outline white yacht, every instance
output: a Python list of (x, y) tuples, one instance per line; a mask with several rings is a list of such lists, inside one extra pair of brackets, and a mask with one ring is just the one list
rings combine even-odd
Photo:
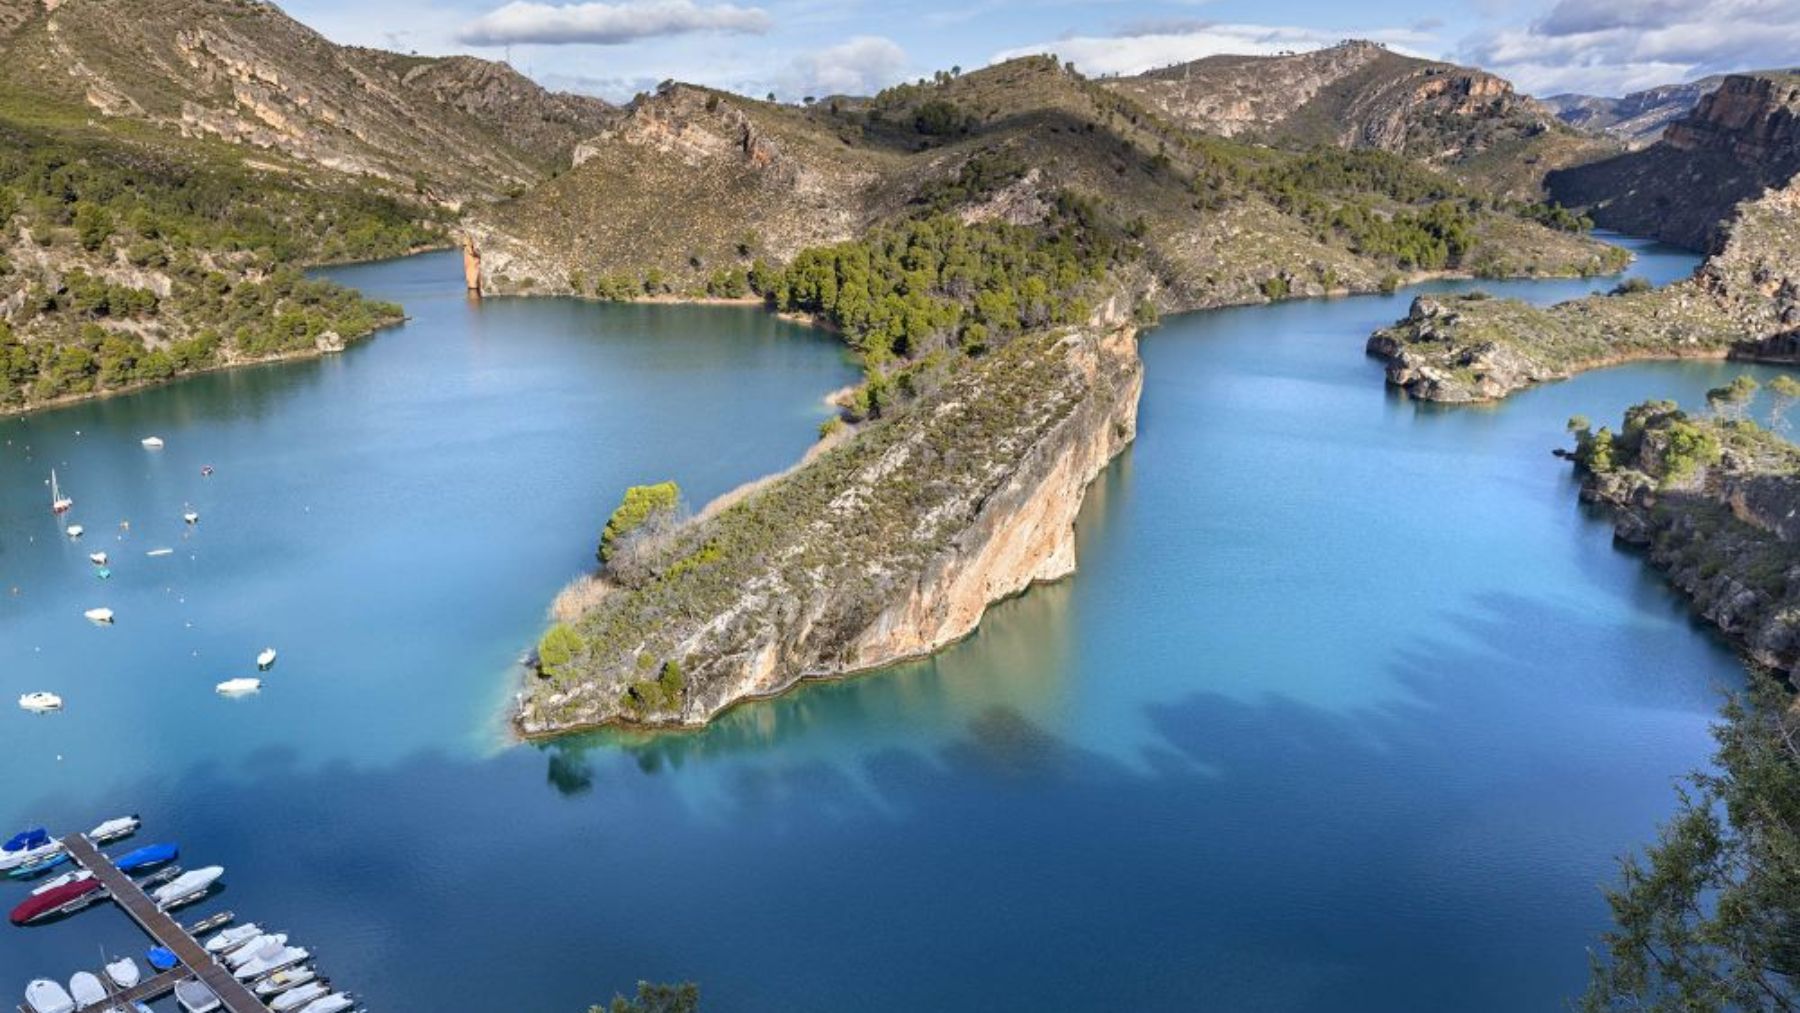
[(254, 693), (261, 689), (263, 683), (260, 679), (248, 677), (240, 677), (227, 680), (216, 685), (216, 692), (222, 695), (233, 696)]
[(83, 1009), (101, 1004), (107, 1000), (106, 989), (98, 977), (91, 972), (81, 971), (72, 976), (69, 990), (77, 1009)]
[(279, 934), (264, 934), (227, 955), (226, 963), (233, 968), (241, 967), (262, 956), (272, 955), (285, 947), (288, 937), (284, 932)]
[(263, 934), (260, 927), (254, 923), (246, 924), (222, 930), (206, 940), (204, 946), (207, 951), (216, 954), (223, 953), (236, 949)]
[(222, 1008), (222, 1003), (214, 992), (200, 981), (191, 979), (177, 984), (175, 988), (175, 995), (180, 1006), (187, 1013), (212, 1013)]
[[(292, 1013), (329, 994), (330, 990), (327, 985), (315, 981), (310, 983), (304, 983), (290, 991), (281, 994), (267, 1003), (275, 1013)], [(262, 985), (258, 985), (257, 990), (261, 994)]]
[(340, 1013), (354, 1006), (354, 1001), (347, 993), (336, 993), (311, 1003), (301, 1009), (301, 1013)]
[(329, 990), (324, 984), (316, 980), (316, 970), (310, 966), (299, 966), (276, 972), (255, 985), (255, 993), (265, 999), (309, 984), (317, 986), (321, 989), (320, 995)]
[(83, 535), (85, 530), (83, 526), (78, 524), (71, 524), (66, 529), (67, 536), (72, 539), (78, 539)]
[(144, 438), (140, 441), (142, 446), (147, 449), (159, 449), (163, 448), (165, 444), (162, 438), (155, 435)]
[(270, 647), (264, 649), (256, 658), (258, 670), (267, 670), (272, 667), (275, 662), (278, 654), (274, 648)]
[(95, 844), (106, 844), (128, 837), (137, 831), (140, 825), (140, 818), (134, 814), (105, 821), (91, 830), (86, 836)]
[(61, 710), (63, 706), (63, 699), (56, 694), (45, 691), (38, 691), (21, 695), (18, 702), (20, 708), (33, 713), (46, 713)]
[(25, 992), (27, 1006), (34, 1013), (71, 1013), (76, 1008), (73, 1000), (68, 993), (59, 983), (44, 979), (38, 979), (29, 983)]
[(120, 989), (129, 989), (137, 985), (142, 979), (141, 969), (131, 957), (122, 957), (106, 964), (105, 969), (108, 978)]
[(261, 951), (258, 956), (238, 967), (233, 975), (241, 981), (252, 982), (278, 971), (293, 967), (310, 959), (311, 955), (305, 948), (290, 946), (274, 946)]
[(98, 607), (87, 610), (83, 613), (85, 618), (92, 622), (103, 624), (109, 624), (114, 622), (114, 613), (110, 608)]
[(153, 901), (164, 910), (195, 900), (206, 893), (223, 874), (224, 869), (217, 865), (187, 872), (155, 890), (151, 895)]

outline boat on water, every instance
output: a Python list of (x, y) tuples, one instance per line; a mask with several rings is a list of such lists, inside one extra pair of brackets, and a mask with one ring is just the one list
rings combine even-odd
[(256, 660), (258, 669), (265, 671), (272, 667), (275, 662), (278, 654), (274, 648), (270, 647), (259, 653)]
[(98, 607), (87, 610), (83, 613), (85, 619), (98, 624), (110, 624), (114, 622), (114, 613), (110, 608)]
[(67, 513), (74, 504), (74, 500), (61, 491), (55, 471), (53, 468), (50, 474), (50, 482), (53, 514), (60, 515)]
[(354, 1006), (354, 1000), (348, 993), (335, 993), (324, 998), (317, 1000), (301, 1009), (300, 1013), (340, 1013)]
[(303, 947), (276, 945), (264, 949), (255, 957), (236, 968), (234, 975), (239, 981), (254, 982), (273, 973), (295, 966), (310, 959), (311, 953)]
[(308, 965), (276, 972), (255, 985), (254, 991), (259, 997), (264, 998), (281, 994), (307, 986), (317, 989), (314, 997), (325, 994), (328, 990), (324, 983), (315, 980), (317, 976), (316, 970)]
[(162, 449), (165, 445), (163, 438), (154, 435), (142, 439), (140, 442), (143, 447), (149, 449)]
[(106, 896), (100, 881), (90, 878), (72, 882), (64, 886), (28, 898), (13, 909), (8, 918), (12, 924), (22, 926), (45, 919), (80, 910)]
[(213, 466), (209, 465), (203, 465), (200, 471), (202, 477), (210, 477), (214, 472)]
[(89, 554), (89, 558), (91, 562), (98, 566), (104, 566), (109, 562), (109, 557), (107, 553), (103, 551), (97, 551)]
[(160, 973), (172, 969), (179, 963), (179, 959), (173, 951), (161, 946), (157, 946), (147, 950), (146, 959), (152, 969)]
[(29, 983), (25, 991), (26, 1006), (34, 1013), (71, 1013), (76, 1007), (73, 999), (59, 983), (45, 979), (38, 979)]
[(135, 849), (115, 859), (114, 864), (122, 872), (129, 874), (136, 874), (176, 859), (180, 853), (176, 844), (156, 843)]
[(21, 864), (8, 871), (7, 876), (14, 879), (23, 879), (34, 878), (69, 861), (70, 857), (66, 852), (58, 851), (44, 856), (36, 860)]
[(72, 539), (78, 539), (83, 535), (85, 530), (83, 526), (78, 524), (71, 524), (65, 529), (68, 537)]
[[(300, 985), (287, 992), (278, 995), (267, 1004), (274, 1013), (293, 1013), (326, 996), (330, 993), (329, 987), (321, 982), (314, 981)], [(262, 985), (258, 984), (257, 991), (261, 994)]]
[(199, 519), (199, 513), (190, 509), (183, 513), (183, 519), (187, 524), (192, 525), (196, 524)]
[(210, 988), (198, 980), (192, 979), (178, 983), (175, 987), (175, 994), (178, 1004), (187, 1013), (211, 1013), (222, 1008), (222, 1002)]
[(289, 937), (285, 932), (276, 934), (262, 934), (225, 955), (226, 962), (230, 967), (239, 968), (262, 956), (272, 955), (285, 948)]
[(134, 814), (105, 821), (88, 832), (87, 837), (95, 845), (108, 844), (132, 835), (139, 829), (141, 822), (139, 817)]
[(230, 696), (243, 695), (260, 691), (263, 682), (258, 678), (240, 677), (227, 680), (220, 683), (215, 687), (218, 694)]
[(22, 831), (0, 845), (0, 872), (32, 863), (62, 850), (61, 842), (51, 837), (43, 827), (37, 827)]
[(36, 713), (46, 713), (60, 710), (64, 707), (62, 698), (56, 694), (45, 691), (38, 691), (21, 695), (18, 702), (21, 709)]
[(137, 985), (142, 979), (142, 971), (136, 961), (129, 957), (121, 957), (106, 964), (104, 969), (108, 978), (120, 989), (129, 989)]
[(259, 937), (262, 933), (260, 927), (253, 922), (222, 930), (204, 941), (204, 948), (211, 953), (218, 954), (231, 951)]
[(166, 910), (197, 900), (209, 891), (225, 871), (219, 866), (211, 866), (185, 873), (151, 893), (151, 898), (159, 908)]
[(31, 892), (34, 897), (70, 884), (92, 878), (92, 873), (86, 870), (74, 870), (55, 877), (35, 887)]
[(95, 576), (100, 579), (110, 579), (112, 572), (109, 568), (103, 566), (96, 569)]
[(83, 1009), (101, 1004), (107, 999), (107, 992), (99, 977), (91, 972), (81, 971), (71, 977), (69, 991), (78, 1009)]
[(172, 555), (174, 551), (172, 548), (158, 548), (146, 551), (146, 556), (151, 557), (158, 557)]

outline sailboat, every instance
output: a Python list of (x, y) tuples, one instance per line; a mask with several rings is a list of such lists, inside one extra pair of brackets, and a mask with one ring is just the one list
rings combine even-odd
[(54, 514), (60, 515), (68, 512), (74, 504), (73, 499), (63, 494), (60, 489), (55, 471), (52, 469), (50, 476), (50, 481), (52, 500), (52, 509)]

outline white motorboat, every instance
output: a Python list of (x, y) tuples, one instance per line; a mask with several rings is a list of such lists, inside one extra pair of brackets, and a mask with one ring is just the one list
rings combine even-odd
[(44, 979), (38, 979), (29, 983), (25, 992), (27, 1006), (34, 1013), (71, 1013), (77, 1007), (69, 994), (59, 983)]
[(190, 509), (183, 513), (183, 520), (190, 525), (196, 524), (199, 519), (199, 513)]
[[(316, 981), (304, 984), (280, 995), (268, 1002), (269, 1008), (277, 1013), (292, 1013), (329, 994), (330, 990), (327, 985)], [(261, 992), (262, 984), (256, 987)]]
[(61, 851), (63, 847), (62, 843), (48, 835), (42, 828), (35, 828), (18, 835), (6, 842), (6, 846), (0, 852), (0, 872), (34, 864)]
[(21, 695), (19, 699), (19, 708), (35, 713), (46, 713), (61, 710), (63, 706), (63, 699), (56, 694), (45, 691), (38, 691)]
[(61, 491), (54, 468), (50, 475), (50, 480), (53, 514), (60, 515), (68, 512), (74, 504), (74, 500)]
[(147, 449), (159, 449), (163, 448), (165, 444), (162, 438), (155, 436), (149, 436), (140, 441), (142, 446)]
[(221, 930), (203, 943), (208, 952), (216, 954), (224, 953), (235, 949), (262, 935), (260, 927), (254, 923), (247, 924)]
[(158, 548), (146, 551), (146, 556), (151, 557), (158, 557), (172, 555), (174, 551), (172, 548)]
[(233, 975), (241, 981), (253, 982), (275, 972), (295, 966), (310, 959), (311, 955), (305, 948), (290, 946), (279, 946), (265, 949), (256, 957), (236, 968)]
[(142, 970), (131, 957), (122, 957), (105, 965), (106, 976), (120, 989), (129, 989), (136, 986), (142, 979)]
[(107, 992), (99, 977), (90, 972), (81, 971), (71, 977), (69, 990), (78, 1010), (98, 1005), (106, 1000)]
[(340, 1013), (354, 1006), (354, 1000), (346, 993), (336, 993), (302, 1007), (301, 1013)]
[(260, 956), (271, 955), (285, 947), (289, 937), (284, 933), (260, 935), (254, 940), (233, 951), (229, 952), (225, 958), (228, 965), (234, 968), (241, 967)]
[(90, 561), (96, 565), (101, 566), (106, 565), (109, 559), (108, 554), (103, 551), (99, 551), (88, 554)]
[(274, 648), (270, 647), (264, 649), (257, 657), (256, 662), (259, 670), (267, 670), (272, 667), (275, 662), (278, 654)]
[(248, 677), (240, 677), (224, 681), (216, 685), (216, 692), (222, 695), (230, 696), (243, 695), (257, 692), (261, 689), (262, 683), (260, 679)]
[(114, 613), (110, 608), (98, 607), (87, 610), (82, 614), (90, 621), (101, 624), (109, 624), (114, 622)]
[(200, 981), (191, 979), (177, 983), (175, 993), (178, 1003), (186, 1013), (212, 1013), (222, 1008), (222, 1003), (214, 992)]
[(265, 998), (293, 990), (310, 983), (319, 989), (318, 994), (322, 995), (327, 990), (323, 984), (316, 981), (316, 970), (308, 965), (274, 973), (255, 986), (257, 996)]
[(66, 533), (69, 538), (74, 539), (78, 539), (83, 535), (85, 530), (83, 526), (78, 524), (71, 524), (66, 529)]
[(34, 896), (39, 896), (55, 889), (92, 878), (92, 873), (86, 870), (77, 870), (62, 874), (47, 881), (34, 888), (30, 893)]
[(91, 830), (86, 836), (95, 844), (108, 844), (134, 834), (140, 826), (140, 819), (136, 814), (105, 821)]
[(187, 872), (152, 892), (151, 899), (161, 908), (165, 910), (196, 900), (207, 892), (223, 874), (224, 869), (217, 865)]

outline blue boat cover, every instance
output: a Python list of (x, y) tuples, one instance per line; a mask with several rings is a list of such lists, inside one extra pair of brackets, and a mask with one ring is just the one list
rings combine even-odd
[(3, 851), (12, 852), (34, 849), (50, 843), (50, 838), (45, 828), (40, 827), (29, 829), (17, 834), (6, 842), (3, 847)]
[(134, 850), (116, 859), (114, 864), (123, 872), (130, 873), (170, 861), (178, 857), (178, 847), (173, 844), (152, 844)]
[(173, 951), (163, 947), (154, 947), (147, 952), (147, 960), (152, 967), (158, 971), (166, 971), (179, 964), (179, 959)]

